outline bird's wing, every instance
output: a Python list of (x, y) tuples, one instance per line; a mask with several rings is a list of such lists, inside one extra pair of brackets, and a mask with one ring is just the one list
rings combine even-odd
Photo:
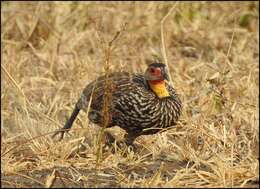
[(134, 75), (127, 72), (116, 72), (109, 75), (106, 83), (106, 76), (102, 76), (93, 81), (85, 87), (77, 104), (78, 108), (86, 110), (88, 106), (88, 102), (90, 101), (90, 97), (92, 96), (92, 107), (96, 107), (96, 109), (98, 109), (102, 106), (103, 100), (105, 93), (110, 94), (114, 97), (118, 97), (117, 96), (124, 91), (128, 90), (132, 87)]

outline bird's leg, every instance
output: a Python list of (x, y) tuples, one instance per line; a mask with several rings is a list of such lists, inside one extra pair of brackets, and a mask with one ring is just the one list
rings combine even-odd
[[(129, 147), (133, 149), (131, 150), (135, 150), (136, 148), (134, 144), (133, 144), (135, 140), (139, 135), (135, 132), (127, 132), (127, 133), (123, 140), (121, 140), (117, 141), (117, 145), (119, 148), (120, 149), (125, 149)], [(109, 146), (115, 142), (116, 140), (114, 136), (109, 132), (105, 130), (105, 136), (106, 144)]]
[(105, 139), (106, 143), (111, 144), (115, 142), (115, 139), (111, 133), (107, 131), (104, 132), (105, 136)]
[(133, 152), (134, 151), (136, 150), (136, 146), (133, 144), (135, 140), (139, 135), (135, 132), (134, 133), (132, 132), (128, 132), (126, 136), (124, 141), (127, 146), (128, 147), (132, 148)]
[[(132, 148), (134, 151), (135, 147), (133, 143), (136, 138), (136, 135), (135, 135), (131, 133), (127, 133), (127, 136), (122, 140), (117, 141), (116, 145), (120, 148), (119, 149), (123, 150), (127, 148), (128, 147)], [(111, 144), (115, 142), (115, 138), (108, 132), (105, 132), (106, 135), (105, 135), (107, 143)]]
[(128, 146), (133, 145), (134, 140), (137, 138), (136, 135), (131, 134), (133, 133), (128, 133), (125, 138), (125, 142)]
[(150, 129), (150, 130), (143, 131), (141, 130), (133, 132), (128, 132), (125, 138), (125, 142), (127, 146), (132, 147), (135, 152), (136, 149), (136, 145), (133, 144), (133, 143), (137, 137), (141, 136), (142, 135), (151, 135), (155, 134), (161, 130), (154, 129)]

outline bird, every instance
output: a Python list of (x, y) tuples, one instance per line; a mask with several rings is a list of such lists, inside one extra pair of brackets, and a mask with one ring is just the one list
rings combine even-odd
[[(54, 133), (53, 137), (59, 133), (61, 133), (60, 139), (62, 139), (65, 132), (69, 130), (81, 110), (88, 112), (88, 117), (90, 121), (100, 126), (104, 125), (104, 116), (103, 107), (105, 96), (108, 95), (105, 91), (109, 91), (110, 96), (108, 103), (107, 123), (106, 128), (118, 126), (126, 131), (125, 143), (128, 145), (132, 145), (136, 138), (142, 135), (152, 135), (157, 133), (162, 129), (170, 127), (176, 124), (182, 112), (182, 103), (179, 96), (174, 88), (170, 83), (167, 67), (164, 63), (156, 62), (148, 65), (144, 73), (131, 73), (123, 71), (119, 72), (111, 72), (108, 76), (104, 75), (91, 82), (85, 87), (78, 100), (70, 117), (66, 122), (63, 128)], [(112, 87), (106, 88), (107, 83)], [(89, 112), (88, 110), (89, 104), (90, 105)]]

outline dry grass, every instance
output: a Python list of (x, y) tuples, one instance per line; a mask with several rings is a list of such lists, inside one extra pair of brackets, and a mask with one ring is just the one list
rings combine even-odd
[[(97, 127), (87, 121), (85, 113), (81, 113), (69, 135), (63, 141), (57, 142), (51, 139), (51, 135), (58, 127), (62, 127), (85, 85), (103, 73), (106, 61), (104, 47), (125, 25), (125, 29), (114, 42), (109, 61), (109, 71), (124, 70), (131, 72), (142, 72), (151, 60), (162, 60), (161, 47), (161, 21), (175, 3), (135, 2), (98, 3), (92, 2), (77, 3), (45, 2), (1, 2), (1, 140), (1, 186), (18, 187), (38, 187), (42, 186), (77, 187), (240, 187), (250, 186), (255, 187), (259, 184), (258, 158), (259, 144), (259, 62), (259, 14), (259, 2), (200, 2), (186, 3), (180, 2), (166, 20), (164, 27), (165, 46), (173, 83), (184, 103), (184, 110), (180, 121), (175, 127), (157, 135), (140, 137), (136, 142), (138, 146), (137, 152), (115, 149), (115, 154), (110, 151), (115, 147), (106, 147), (97, 166), (98, 132)], [(113, 132), (120, 137), (123, 133), (117, 128)]]

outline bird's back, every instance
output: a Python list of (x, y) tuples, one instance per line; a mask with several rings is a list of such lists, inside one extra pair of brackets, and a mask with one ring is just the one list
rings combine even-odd
[(122, 94), (122, 92), (131, 90), (133, 86), (135, 86), (133, 79), (136, 75), (128, 73), (129, 72), (113, 72), (115, 73), (111, 73), (108, 77), (104, 76), (99, 77), (95, 80), (88, 84), (83, 91), (79, 100), (77, 104), (78, 108), (82, 109), (86, 111), (91, 97), (91, 108), (95, 109), (96, 110), (102, 110), (102, 107), (105, 94), (109, 95), (113, 98), (118, 97)]

